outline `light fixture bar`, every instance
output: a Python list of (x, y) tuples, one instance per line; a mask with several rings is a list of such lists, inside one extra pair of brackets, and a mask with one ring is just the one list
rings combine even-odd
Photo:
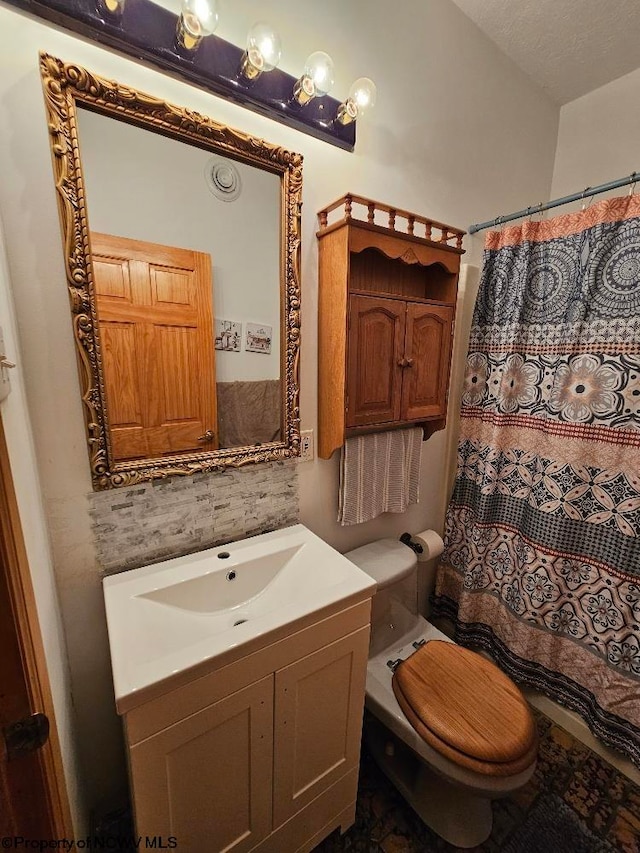
[(327, 95), (314, 98), (302, 107), (292, 95), (298, 78), (277, 68), (248, 81), (239, 72), (245, 50), (214, 35), (207, 35), (194, 51), (180, 51), (176, 46), (178, 15), (149, 0), (126, 0), (120, 17), (99, 12), (101, 0), (4, 0), (8, 4), (27, 13), (114, 49), (120, 53), (146, 62), (176, 77), (305, 133), (348, 151), (354, 150), (356, 137), (355, 122), (344, 125), (335, 120), (341, 101)]

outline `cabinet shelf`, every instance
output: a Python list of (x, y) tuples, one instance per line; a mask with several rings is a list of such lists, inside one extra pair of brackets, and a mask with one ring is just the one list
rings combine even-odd
[(414, 302), (422, 304), (438, 306), (445, 306), (453, 304), (450, 301), (442, 299), (426, 298), (419, 296), (400, 296), (390, 290), (386, 290), (375, 291), (371, 289), (361, 288), (363, 289), (349, 288), (349, 295), (374, 295), (383, 298), (388, 298), (392, 299), (399, 298), (406, 302)]
[[(329, 458), (348, 436), (385, 429), (423, 425), (425, 438), (445, 426), (450, 364), (463, 231), (443, 223), (358, 196), (348, 194), (319, 212), (319, 424), (318, 451), (320, 458)], [(355, 217), (354, 208), (366, 211), (366, 220)], [(387, 225), (380, 224), (380, 217), (387, 215)], [(424, 230), (424, 237), (416, 233), (416, 226)]]

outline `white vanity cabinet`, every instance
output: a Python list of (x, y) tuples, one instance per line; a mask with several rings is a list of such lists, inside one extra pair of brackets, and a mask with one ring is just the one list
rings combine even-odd
[(290, 633), (263, 645), (254, 643), (243, 655), (187, 681), (128, 711), (124, 716), (137, 835), (177, 839), (177, 849), (186, 853), (247, 853), (299, 853), (310, 850), (337, 826), (345, 829), (354, 821), (369, 636), (370, 598), (319, 617), (311, 614)]

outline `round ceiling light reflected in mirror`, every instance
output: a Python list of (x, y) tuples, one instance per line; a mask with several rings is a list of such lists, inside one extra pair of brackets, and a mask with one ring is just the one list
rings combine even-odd
[(230, 202), (236, 200), (239, 196), (241, 192), (242, 186), (241, 178), (237, 167), (231, 162), (222, 158), (213, 158), (207, 162), (205, 169), (205, 177), (210, 191), (218, 198), (226, 202)]

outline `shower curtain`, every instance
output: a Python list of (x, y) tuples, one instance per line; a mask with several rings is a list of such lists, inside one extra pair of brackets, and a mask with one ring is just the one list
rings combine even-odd
[(516, 681), (537, 688), (584, 716), (595, 735), (640, 762), (640, 196), (605, 200), (586, 210), (487, 234), (483, 272), (473, 320), (463, 396), (456, 485), (447, 514), (444, 552), (437, 579), (435, 613), (453, 618), (459, 643), (485, 648)]

